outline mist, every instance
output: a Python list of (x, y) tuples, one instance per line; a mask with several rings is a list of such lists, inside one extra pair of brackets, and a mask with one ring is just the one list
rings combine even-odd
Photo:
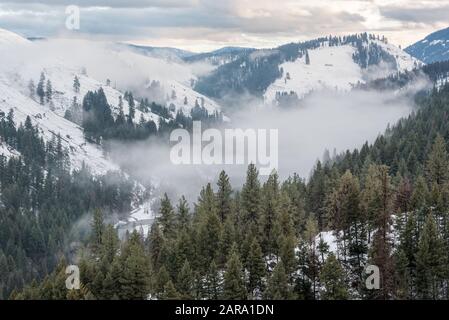
[(41, 72), (47, 69), (59, 70), (58, 68), (75, 73), (85, 73), (90, 77), (104, 83), (109, 79), (114, 87), (121, 91), (131, 90), (135, 96), (152, 99), (151, 91), (146, 89), (152, 81), (159, 81), (167, 93), (171, 92), (169, 87), (170, 81), (175, 80), (182, 84), (189, 85), (190, 81), (213, 70), (213, 66), (207, 63), (200, 62), (191, 64), (187, 64), (180, 60), (170, 61), (155, 57), (145, 55), (124, 44), (96, 40), (82, 39), (68, 39), (56, 38), (32, 42), (28, 41), (6, 46), (0, 47), (0, 55), (2, 62), (0, 69), (1, 73), (10, 73), (18, 75), (21, 79), (23, 84), (27, 84), (30, 79), (38, 79)]
[[(393, 125), (401, 118), (410, 114), (414, 108), (412, 97), (416, 91), (424, 88), (429, 84), (422, 78), (401, 91), (385, 91), (381, 92), (353, 90), (349, 92), (323, 91), (310, 94), (295, 107), (285, 109), (266, 105), (259, 99), (249, 96), (233, 96), (231, 105), (221, 104), (230, 120), (218, 129), (230, 128), (253, 129), (277, 129), (279, 138), (278, 155), (279, 159), (278, 174), (282, 180), (295, 173), (307, 179), (317, 160), (321, 158), (325, 150), (339, 153), (362, 146), (366, 141), (373, 142), (379, 134), (383, 133), (389, 124)], [(212, 67), (205, 64), (193, 65), (171, 62), (147, 56), (126, 49), (121, 45), (100, 41), (57, 39), (18, 45), (15, 54), (11, 54), (11, 47), (3, 55), (0, 47), (0, 56), (5, 59), (0, 69), (17, 72), (26, 81), (32, 78), (36, 79), (41, 71), (47, 67), (58, 65), (78, 70), (85, 68), (89, 76), (105, 83), (108, 78), (120, 91), (132, 90), (135, 96), (146, 97), (145, 83), (152, 80), (189, 82), (191, 78), (209, 72)], [(167, 192), (176, 198), (183, 194), (195, 201), (202, 186), (209, 182), (214, 183), (222, 169), (229, 174), (234, 188), (240, 188), (245, 178), (247, 163), (243, 165), (174, 165), (170, 160), (170, 145), (168, 139), (162, 140), (153, 138), (143, 142), (112, 143), (111, 158), (132, 175), (147, 185), (153, 185), (157, 193)], [(382, 67), (375, 73), (383, 73)]]
[[(306, 180), (317, 161), (322, 158), (325, 149), (339, 153), (361, 147), (365, 142), (373, 142), (389, 125), (393, 125), (400, 119), (409, 115), (414, 109), (413, 95), (418, 90), (426, 88), (427, 82), (423, 79), (399, 92), (382, 92), (354, 90), (346, 93), (332, 91), (312, 93), (294, 108), (285, 109), (263, 105), (257, 98), (251, 101), (245, 96), (245, 104), (240, 106), (240, 110), (229, 115), (231, 121), (224, 126), (228, 128), (255, 129), (277, 129), (279, 137), (279, 164), (277, 172), (282, 180), (296, 173)], [(196, 200), (201, 187), (210, 182), (214, 185), (221, 170), (225, 170), (230, 177), (232, 185), (236, 188), (241, 188), (246, 176), (247, 163), (243, 165), (173, 165), (170, 160), (170, 149), (168, 138), (164, 141), (150, 140), (130, 145), (117, 143), (113, 145), (112, 158), (131, 172), (135, 176), (156, 186), (158, 193), (167, 192), (174, 197), (185, 195), (192, 201)], [(267, 178), (263, 175), (262, 180)]]

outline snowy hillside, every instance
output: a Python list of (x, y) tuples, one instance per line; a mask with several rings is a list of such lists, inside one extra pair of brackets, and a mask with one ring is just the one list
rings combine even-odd
[(303, 56), (292, 62), (288, 61), (280, 65), (283, 71), (283, 76), (268, 87), (264, 95), (265, 101), (268, 103), (276, 102), (276, 94), (288, 94), (295, 93), (300, 99), (311, 92), (326, 89), (344, 91), (350, 90), (354, 85), (378, 78), (382, 78), (399, 71), (411, 70), (417, 66), (419, 62), (403, 51), (393, 45), (377, 40), (370, 40), (370, 44), (376, 44), (395, 59), (395, 64), (382, 63), (378, 65), (370, 66), (364, 69), (359, 64), (355, 62), (353, 57), (356, 52), (356, 48), (351, 45), (330, 46), (326, 45), (308, 51), (308, 58)]
[(29, 42), (28, 40), (16, 34), (0, 28), (0, 45), (4, 46), (5, 45), (10, 45), (25, 44)]
[(210, 114), (214, 113), (216, 111), (220, 111), (220, 107), (217, 103), (203, 95), (193, 90), (187, 85), (179, 82), (175, 80), (168, 80), (163, 84), (164, 92), (166, 96), (166, 100), (165, 105), (170, 109), (181, 110), (185, 114), (189, 114), (193, 107), (197, 104), (204, 107)]
[[(79, 168), (84, 161), (95, 173), (102, 174), (109, 170), (117, 170), (118, 166), (106, 159), (100, 147), (85, 140), (82, 127), (63, 118), (65, 113), (71, 106), (75, 97), (80, 104), (86, 92), (103, 88), (109, 102), (117, 112), (118, 101), (122, 93), (80, 73), (80, 71), (66, 66), (59, 58), (53, 61), (49, 58), (38, 63), (34, 60), (27, 60), (27, 55), (21, 53), (31, 51), (35, 48), (35, 44), (7, 31), (0, 30), (0, 42), (9, 44), (0, 48), (0, 56), (5, 63), (0, 66), (0, 111), (7, 114), (11, 108), (14, 112), (16, 123), (24, 122), (27, 116), (31, 117), (33, 123), (38, 125), (44, 140), (49, 141), (60, 133), (64, 147), (68, 150), (73, 168)], [(46, 79), (51, 81), (53, 90), (52, 102), (42, 105), (38, 103), (37, 97), (31, 94), (29, 84), (32, 79), (36, 86), (39, 80), (40, 72), (44, 72)], [(19, 155), (16, 151), (2, 144), (0, 152), (8, 157)], [(143, 117), (148, 120), (152, 120), (158, 123), (159, 116), (151, 113), (144, 113)], [(79, 76), (80, 84), (80, 92), (75, 92), (73, 88), (74, 76)], [(124, 102), (124, 112), (128, 114), (128, 105)], [(141, 115), (140, 111), (136, 111), (137, 122)]]
[[(119, 169), (116, 165), (106, 159), (100, 147), (85, 141), (82, 128), (37, 103), (10, 85), (9, 81), (0, 75), (0, 110), (6, 114), (11, 108), (14, 112), (16, 123), (24, 123), (27, 116), (30, 116), (33, 123), (38, 125), (44, 140), (49, 141), (53, 139), (56, 135), (61, 134), (63, 146), (69, 151), (70, 160), (73, 167), (78, 169), (84, 161), (96, 173), (101, 174), (111, 170)], [(12, 156), (17, 155), (17, 151), (8, 150), (7, 154), (4, 152), (5, 146), (2, 146), (1, 152), (6, 156)]]

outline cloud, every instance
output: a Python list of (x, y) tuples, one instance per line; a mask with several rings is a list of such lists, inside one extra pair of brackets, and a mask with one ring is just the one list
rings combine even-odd
[(122, 8), (182, 8), (196, 6), (199, 0), (20, 0), (8, 1), (8, 0), (4, 3), (25, 4), (23, 5), (40, 4), (50, 6), (63, 6), (76, 5), (82, 7), (99, 7)]
[[(392, 35), (393, 40), (403, 44), (418, 40), (424, 31), (428, 31), (430, 25), (435, 26), (436, 21), (444, 22), (449, 12), (449, 0), (430, 0), (426, 1), (410, 0), (317, 0), (313, 1), (293, 0), (165, 0), (77, 0), (11, 0), (0, 3), (0, 26), (29, 36), (46, 36), (53, 37), (65, 32), (65, 5), (78, 4), (81, 8), (81, 29), (75, 36), (90, 35), (136, 41), (145, 44), (159, 44), (167, 46), (176, 46), (196, 51), (202, 51), (206, 48), (230, 45), (240, 45), (269, 48), (288, 42), (305, 40), (329, 34), (340, 35), (367, 31), (380, 32)], [(404, 29), (411, 34), (406, 35)]]
[(381, 7), (380, 10), (381, 14), (386, 18), (405, 22), (422, 23), (433, 24), (437, 22), (446, 22), (449, 15), (449, 3), (446, 2), (445, 5), (442, 1), (442, 5), (434, 7), (417, 7), (405, 8), (401, 6), (389, 6)]

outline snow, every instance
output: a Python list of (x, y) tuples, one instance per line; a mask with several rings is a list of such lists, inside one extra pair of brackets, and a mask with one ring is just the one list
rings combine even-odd
[(4, 142), (0, 142), (0, 154), (8, 159), (12, 157), (19, 157), (20, 155), (21, 154), (14, 149), (9, 146), (5, 143)]
[(157, 199), (154, 197), (150, 197), (150, 200), (139, 206), (130, 213), (129, 217), (125, 220), (121, 220), (115, 225), (121, 238), (128, 232), (138, 231), (143, 237), (147, 236), (151, 226), (157, 217), (157, 213), (154, 212), (152, 208), (154, 203)]
[(329, 252), (333, 253), (337, 256), (338, 256), (338, 252), (337, 239), (334, 231), (325, 231), (327, 232), (322, 232), (317, 236), (315, 241), (317, 246), (319, 245), (321, 238), (329, 247)]
[[(166, 103), (166, 107), (170, 107), (173, 103), (176, 107), (175, 111), (181, 110), (185, 114), (189, 115), (196, 102), (201, 106), (203, 99), (205, 108), (210, 115), (216, 111), (220, 111), (220, 106), (212, 100), (201, 94), (193, 90), (188, 86), (177, 81), (166, 81), (163, 87), (168, 89), (165, 91), (169, 98)], [(171, 93), (173, 90), (176, 94), (176, 97), (172, 100)], [(187, 103), (185, 106), (184, 101), (187, 97)]]
[(6, 114), (13, 108), (16, 123), (24, 123), (27, 116), (31, 117), (33, 124), (38, 125), (41, 134), (45, 141), (49, 141), (60, 132), (63, 145), (68, 151), (73, 168), (80, 168), (84, 161), (96, 174), (102, 174), (110, 170), (116, 170), (119, 168), (104, 157), (103, 152), (99, 146), (86, 142), (84, 138), (83, 129), (77, 125), (65, 119), (52, 111), (47, 107), (39, 104), (12, 86), (9, 80), (0, 75), (0, 110)]
[(30, 41), (12, 32), (0, 28), (0, 45), (4, 46), (7, 45), (21, 45), (25, 44), (30, 43)]
[[(361, 68), (353, 61), (352, 54), (356, 51), (352, 46), (347, 45), (336, 47), (321, 47), (317, 49), (309, 51), (310, 61), (310, 66), (305, 63), (305, 56), (296, 60), (297, 61), (284, 63), (280, 66), (284, 71), (283, 78), (277, 80), (266, 90), (265, 99), (268, 103), (274, 101), (277, 92), (296, 92), (300, 98), (305, 96), (309, 92), (327, 88), (347, 91), (351, 89), (353, 85), (362, 79), (362, 75)], [(286, 78), (288, 73), (290, 76), (290, 80)]]
[(410, 71), (419, 66), (423, 64), (421, 62), (396, 46), (391, 44), (382, 42), (383, 41), (375, 40), (373, 42), (380, 46), (387, 52), (396, 58), (396, 61), (398, 65), (398, 70), (393, 70), (390, 72), (400, 71), (398, 72)]
[[(57, 66), (52, 66), (45, 69), (46, 78), (51, 80), (54, 92), (53, 101), (56, 113), (61, 116), (64, 116), (65, 112), (71, 105), (74, 97), (76, 97), (79, 104), (81, 104), (84, 97), (89, 91), (96, 91), (102, 88), (111, 107), (114, 114), (117, 115), (119, 111), (119, 98), (123, 97), (123, 93), (115, 89), (85, 75), (81, 74), (75, 70), (59, 65)], [(137, 123), (142, 115), (145, 120), (151, 120), (158, 124), (159, 122), (159, 116), (150, 112), (142, 112), (136, 109), (135, 114), (135, 120)], [(73, 81), (76, 75), (79, 79), (80, 83), (80, 89), (79, 93), (76, 93), (73, 88)], [(125, 115), (129, 113), (129, 105), (123, 98), (123, 110)], [(135, 106), (137, 107), (139, 103), (135, 100)]]
[(432, 46), (433, 45), (437, 45), (444, 42), (442, 41), (444, 40), (435, 40), (431, 42), (430, 45)]
[[(277, 92), (286, 93), (294, 92), (301, 98), (313, 91), (328, 89), (343, 91), (349, 91), (352, 87), (358, 83), (364, 83), (368, 78), (377, 77), (385, 77), (396, 72), (414, 69), (420, 62), (395, 46), (378, 40), (372, 40), (369, 42), (380, 46), (387, 52), (396, 58), (397, 64), (397, 69), (394, 69), (389, 66), (381, 66), (364, 70), (352, 59), (356, 49), (352, 45), (330, 46), (323, 46), (313, 50), (309, 50), (310, 64), (307, 66), (304, 56), (293, 62), (286, 62), (280, 65), (284, 72), (282, 78), (278, 79), (268, 87), (264, 95), (266, 103), (272, 103), (275, 99)], [(289, 74), (290, 80), (286, 75)]]

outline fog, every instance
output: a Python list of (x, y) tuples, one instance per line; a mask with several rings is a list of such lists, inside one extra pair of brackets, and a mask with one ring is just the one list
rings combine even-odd
[[(366, 141), (373, 142), (379, 134), (383, 133), (389, 124), (393, 125), (401, 118), (410, 114), (414, 108), (412, 97), (415, 91), (423, 88), (428, 84), (423, 80), (399, 92), (352, 91), (348, 93), (328, 92), (318, 92), (310, 95), (295, 108), (285, 110), (278, 107), (270, 107), (262, 104), (255, 98), (252, 103), (246, 98), (240, 110), (229, 115), (231, 122), (226, 124), (227, 128), (258, 129), (277, 129), (279, 137), (279, 161), (278, 172), (283, 180), (295, 172), (307, 179), (317, 160), (321, 158), (326, 149), (339, 153), (362, 146)], [(195, 200), (201, 187), (208, 182), (215, 183), (219, 173), (223, 168), (229, 174), (234, 187), (240, 188), (244, 181), (247, 165), (173, 165), (170, 160), (170, 150), (168, 138), (164, 141), (151, 140), (130, 145), (114, 144), (112, 157), (122, 165), (126, 166), (134, 175), (157, 186), (158, 192), (167, 192), (173, 196), (185, 195), (191, 200)]]
[[(26, 84), (31, 79), (38, 80), (41, 72), (45, 70), (58, 68), (75, 73), (82, 73), (86, 72), (88, 76), (104, 83), (109, 79), (114, 87), (122, 91), (131, 90), (135, 96), (147, 97), (151, 99), (150, 93), (146, 88), (152, 80), (156, 80), (168, 86), (171, 81), (177, 81), (187, 85), (191, 80), (210, 72), (215, 67), (206, 63), (187, 64), (180, 61), (170, 61), (144, 55), (124, 44), (114, 43), (104, 41), (84, 39), (63, 39), (57, 38), (32, 42), (22, 42), (12, 45), (0, 46), (0, 57), (2, 61), (0, 72), (18, 74)], [(169, 92), (169, 88), (164, 88)]]
[[(279, 141), (278, 156), (278, 172), (282, 180), (295, 173), (307, 179), (317, 160), (322, 157), (325, 149), (339, 153), (359, 147), (367, 141), (371, 142), (387, 128), (388, 124), (393, 125), (401, 118), (411, 113), (414, 107), (412, 99), (413, 93), (427, 86), (426, 80), (421, 80), (398, 92), (353, 91), (344, 93), (332, 91), (312, 93), (295, 107), (286, 109), (264, 105), (260, 100), (247, 95), (240, 97), (232, 97), (232, 107), (223, 105), (226, 114), (231, 120), (225, 126), (229, 128), (254, 129), (277, 129)], [(188, 82), (191, 78), (210, 71), (211, 67), (205, 64), (190, 65), (165, 61), (124, 49), (123, 45), (83, 40), (65, 40), (59, 39), (20, 45), (12, 55), (10, 47), (7, 56), (0, 48), (0, 55), (4, 62), (0, 70), (6, 67), (19, 73), (24, 79), (37, 78), (40, 72), (47, 67), (59, 64), (75, 70), (86, 68), (88, 76), (104, 82), (109, 78), (120, 90), (133, 90), (136, 96), (145, 95), (144, 84), (151, 80)], [(170, 159), (170, 147), (168, 139), (162, 140), (151, 139), (147, 141), (135, 143), (113, 143), (111, 157), (122, 166), (133, 176), (144, 182), (155, 186), (158, 192), (168, 192), (174, 196), (184, 195), (195, 200), (201, 187), (208, 182), (214, 182), (222, 169), (227, 171), (234, 186), (239, 188), (244, 181), (247, 164), (243, 165), (173, 165)]]

